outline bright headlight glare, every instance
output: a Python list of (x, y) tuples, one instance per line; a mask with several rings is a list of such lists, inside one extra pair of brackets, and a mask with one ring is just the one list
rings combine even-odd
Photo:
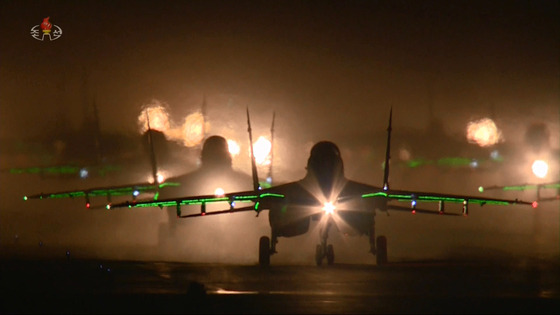
[(332, 202), (325, 202), (323, 208), (322, 208), (325, 212), (327, 214), (333, 214), (336, 207), (334, 206)]
[(543, 160), (535, 160), (533, 164), (532, 163), (532, 168), (533, 174), (539, 178), (543, 178), (547, 175), (549, 167), (547, 162)]

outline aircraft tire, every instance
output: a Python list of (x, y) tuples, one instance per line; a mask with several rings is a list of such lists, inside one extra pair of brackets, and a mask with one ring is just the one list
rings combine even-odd
[(388, 262), (387, 255), (387, 240), (385, 236), (378, 236), (376, 240), (376, 245), (377, 249), (376, 258), (377, 265), (384, 265)]
[(321, 266), (322, 265), (322, 261), (324, 256), (323, 249), (321, 245), (317, 245), (316, 248), (315, 258), (317, 266)]
[(334, 263), (335, 256), (334, 255), (334, 249), (332, 244), (329, 244), (327, 247), (327, 254), (326, 252), (327, 261), (328, 265), (333, 265)]
[(270, 265), (270, 238), (266, 236), (262, 236), (259, 241), (259, 265), (263, 267), (266, 267)]

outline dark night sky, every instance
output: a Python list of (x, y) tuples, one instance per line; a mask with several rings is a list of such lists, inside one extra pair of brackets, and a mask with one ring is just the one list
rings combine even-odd
[[(529, 123), (544, 122), (551, 132), (551, 146), (558, 151), (560, 144), (560, 53), (559, 1), (20, 1), (4, 1), (0, 2), (0, 139), (21, 139), (48, 135), (54, 123), (68, 119), (75, 128), (81, 125), (84, 114), (84, 102), (94, 99), (98, 106), (102, 131), (136, 133), (136, 120), (142, 105), (155, 99), (168, 103), (173, 117), (183, 117), (199, 108), (203, 97), (207, 98), (210, 121), (217, 132), (226, 127), (238, 130), (239, 137), (246, 137), (245, 107), (250, 107), (256, 129), (267, 129), (273, 110), (277, 115), (276, 130), (280, 143), (299, 161), (281, 167), (302, 169), (308, 152), (295, 153), (289, 150), (308, 148), (308, 143), (324, 139), (360, 143), (384, 146), (384, 138), (373, 139), (372, 135), (383, 135), (390, 106), (394, 109), (394, 130), (427, 129), (431, 118), (441, 119), (446, 134), (462, 134), (470, 118), (494, 117), (509, 143), (519, 144)], [(61, 39), (41, 43), (30, 36), (30, 29), (47, 17), (64, 31)], [(87, 88), (82, 86), (87, 73)]]
[[(2, 6), (2, 124), (0, 136), (7, 137), (14, 133), (37, 134), (61, 111), (81, 119), (83, 98), (82, 77), (87, 72), (89, 98), (94, 95), (100, 111), (102, 128), (122, 130), (133, 129), (139, 106), (154, 98), (167, 102), (177, 115), (183, 115), (199, 106), (203, 94), (207, 95), (209, 107), (218, 109), (233, 98), (238, 107), (250, 106), (256, 116), (274, 109), (282, 117), (299, 125), (306, 124), (305, 132), (320, 133), (334, 124), (346, 126), (345, 132), (352, 133), (375, 129), (378, 124), (384, 124), (389, 106), (395, 106), (397, 124), (425, 128), (429, 105), (433, 107), (435, 116), (449, 119), (449, 127), (463, 125), (458, 117), (504, 114), (503, 119), (513, 119), (507, 112), (544, 119), (558, 118), (559, 29), (557, 21), (558, 1), (337, 1), (51, 1), (3, 1)], [(32, 40), (28, 30), (48, 15), (65, 32), (59, 40), (48, 43)], [(341, 120), (340, 111), (347, 115)]]

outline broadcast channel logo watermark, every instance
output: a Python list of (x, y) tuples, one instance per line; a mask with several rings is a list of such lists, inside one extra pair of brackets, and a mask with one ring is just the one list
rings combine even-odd
[(50, 17), (46, 17), (41, 24), (33, 26), (30, 33), (33, 38), (40, 41), (44, 41), (48, 38), (48, 41), (53, 41), (60, 38), (62, 35), (62, 29), (57, 25), (51, 24), (49, 21)]

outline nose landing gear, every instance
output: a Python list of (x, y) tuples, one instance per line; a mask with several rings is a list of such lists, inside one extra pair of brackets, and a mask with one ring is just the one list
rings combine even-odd
[(317, 245), (316, 247), (316, 251), (315, 258), (317, 266), (321, 266), (323, 260), (326, 256), (327, 261), (327, 264), (330, 265), (334, 264), (334, 249), (332, 244), (326, 245), (326, 241), (325, 243)]
[(276, 243), (278, 242), (276, 234), (272, 233), (272, 239), (266, 236), (262, 236), (259, 241), (259, 265), (265, 267), (270, 265), (270, 256), (276, 253), (277, 253), (276, 248)]
[(328, 233), (332, 223), (330, 216), (324, 227), (320, 229), (320, 244), (317, 245), (316, 248), (315, 258), (317, 266), (322, 265), (323, 258), (327, 257), (327, 264), (330, 265), (334, 264), (334, 249), (332, 244), (327, 245)]

